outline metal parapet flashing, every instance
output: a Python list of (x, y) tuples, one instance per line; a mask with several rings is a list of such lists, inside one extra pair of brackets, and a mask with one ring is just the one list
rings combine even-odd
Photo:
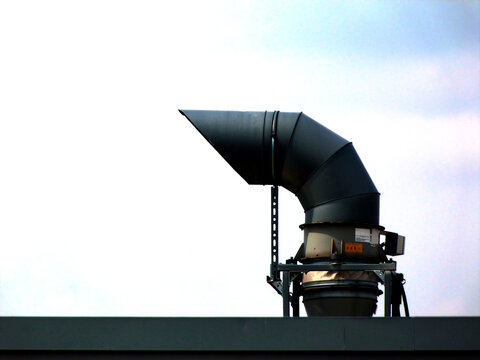
[(399, 318), (346, 318), (342, 317), (318, 318), (204, 318), (114, 317), (0, 317), (0, 351), (104, 351), (161, 351), (227, 351), (260, 351), (331, 352), (346, 351), (353, 352), (378, 351), (404, 353), (434, 351), (458, 352), (475, 351), (479, 356), (480, 346), (480, 317), (421, 317)]

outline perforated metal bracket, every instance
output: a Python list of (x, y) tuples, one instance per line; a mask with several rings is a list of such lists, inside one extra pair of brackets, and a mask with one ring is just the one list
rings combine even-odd
[(382, 284), (384, 284), (385, 280), (385, 277), (383, 272), (379, 270), (373, 270), (373, 272), (377, 277)]
[(275, 185), (271, 187), (271, 263), (270, 276), (274, 282), (276, 281), (280, 281), (280, 273), (278, 269), (278, 262), (279, 246), (278, 239), (279, 241), (278, 232), (278, 187)]
[(269, 276), (267, 276), (266, 279), (268, 284), (270, 284), (279, 295), (282, 295), (283, 293), (283, 285), (281, 280), (274, 280)]

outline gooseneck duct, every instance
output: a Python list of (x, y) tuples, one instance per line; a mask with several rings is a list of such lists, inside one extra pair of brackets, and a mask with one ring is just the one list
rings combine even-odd
[[(305, 223), (300, 226), (304, 232), (304, 241), (296, 260), (306, 264), (330, 264), (334, 261), (373, 263), (378, 263), (387, 259), (378, 238), (384, 229), (379, 224), (379, 193), (351, 143), (302, 113), (280, 112), (252, 112), (179, 110), (248, 184), (283, 186), (297, 196), (305, 211)], [(376, 309), (377, 297), (381, 292), (377, 286), (379, 279), (372, 271), (308, 271), (303, 273), (301, 283), (303, 300), (308, 316), (329, 315), (354, 315), (371, 316)]]
[(379, 193), (351, 143), (302, 113), (278, 112), (248, 112), (179, 110), (248, 184), (269, 184), (282, 186), (295, 194), (299, 199), (305, 211), (305, 223), (342, 223), (379, 225)]

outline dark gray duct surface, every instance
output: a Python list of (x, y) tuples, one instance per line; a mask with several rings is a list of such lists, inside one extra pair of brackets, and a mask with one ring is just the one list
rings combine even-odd
[(302, 113), (274, 112), (201, 111), (196, 110), (179, 110), (248, 184), (273, 184), (283, 186), (298, 197), (305, 211), (305, 223), (320, 223), (325, 222), (363, 224), (373, 226), (379, 226), (379, 193), (351, 143)]

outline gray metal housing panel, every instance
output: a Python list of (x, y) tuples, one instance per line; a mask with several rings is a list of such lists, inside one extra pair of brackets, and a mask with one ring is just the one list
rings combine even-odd
[(437, 350), (454, 351), (480, 350), (480, 317), (383, 318), (197, 318), (78, 317), (0, 317), (0, 350), (62, 350), (169, 351), (354, 351), (433, 351)]

